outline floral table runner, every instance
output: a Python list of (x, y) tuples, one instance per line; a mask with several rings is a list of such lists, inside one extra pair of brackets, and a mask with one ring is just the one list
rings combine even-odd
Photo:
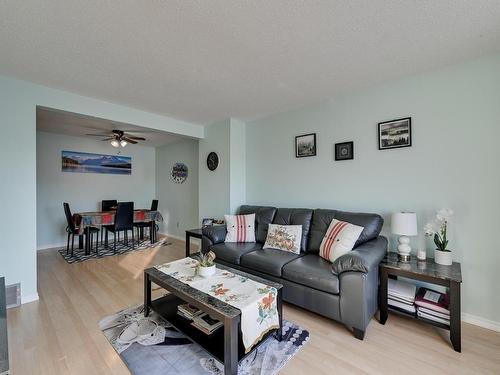
[[(116, 211), (97, 211), (95, 212), (83, 212), (74, 214), (76, 224), (79, 226), (79, 234), (83, 234), (85, 227), (91, 226), (114, 225)], [(153, 211), (145, 209), (135, 209), (134, 212), (134, 222), (142, 222), (159, 221), (163, 221), (162, 216), (159, 211)]]
[(249, 278), (218, 268), (215, 275), (206, 278), (198, 276), (196, 272), (198, 261), (191, 258), (185, 258), (164, 264), (154, 267), (160, 271), (188, 285), (241, 310), (241, 327), (243, 342), (246, 352), (250, 351), (252, 347), (260, 341), (265, 334), (271, 330), (279, 328), (279, 323), (276, 299), (278, 294), (276, 288), (255, 281)]

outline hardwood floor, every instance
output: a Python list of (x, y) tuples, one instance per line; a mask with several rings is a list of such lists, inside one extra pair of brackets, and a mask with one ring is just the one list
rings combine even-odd
[[(100, 331), (97, 324), (101, 318), (126, 307), (142, 303), (143, 294), (142, 271), (148, 266), (184, 257), (184, 243), (173, 239), (173, 245), (69, 265), (55, 250), (38, 252), (38, 288), (40, 300), (8, 311), (9, 344), (11, 360), (11, 373), (15, 375), (46, 374), (129, 374), (127, 368)], [(284, 317), (310, 330), (311, 339), (295, 357), (286, 365), (280, 374), (476, 374), (500, 374), (500, 334), (464, 323), (462, 329), (462, 354), (454, 352), (449, 344), (447, 331), (441, 331), (404, 317), (392, 314), (384, 327), (374, 319), (368, 328), (364, 341), (357, 340), (342, 325), (290, 305), (284, 305)]]

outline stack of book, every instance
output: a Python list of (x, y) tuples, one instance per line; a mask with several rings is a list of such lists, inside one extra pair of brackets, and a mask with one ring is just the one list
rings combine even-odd
[(388, 305), (393, 309), (401, 311), (407, 313), (415, 314), (416, 308), (414, 304), (415, 300), (416, 286), (410, 283), (399, 280), (388, 279)]
[(422, 287), (419, 289), (415, 298), (415, 304), (417, 307), (417, 316), (423, 318), (450, 326), (449, 296), (447, 293), (442, 293)]
[(214, 332), (223, 325), (223, 323), (210, 317), (207, 313), (204, 313), (200, 315), (195, 317), (192, 322), (191, 325), (208, 335), (212, 334)]
[(203, 311), (195, 307), (188, 304), (183, 304), (178, 306), (177, 310), (177, 314), (188, 320), (193, 321), (195, 317), (197, 317), (203, 314)]

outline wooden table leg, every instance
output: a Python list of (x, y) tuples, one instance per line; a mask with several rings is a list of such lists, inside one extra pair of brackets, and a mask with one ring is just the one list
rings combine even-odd
[(190, 253), (190, 234), (188, 233), (186, 233), (185, 244), (185, 256), (188, 257), (189, 257)]
[(240, 317), (238, 316), (234, 318), (226, 318), (224, 322), (224, 375), (237, 375), (238, 369), (238, 330)]
[(83, 249), (84, 247), (84, 241), (83, 234), (79, 234), (78, 239), (78, 249)]
[(459, 282), (451, 281), (450, 284), (450, 337), (454, 350), (461, 353), (461, 319), (460, 284)]
[(384, 324), (386, 323), (388, 316), (388, 303), (387, 299), (388, 295), (388, 275), (386, 271), (382, 268), (380, 270), (380, 275), (379, 298), (380, 321), (380, 324)]
[(144, 276), (144, 317), (148, 317), (151, 304), (151, 281), (148, 274), (145, 271)]
[(279, 329), (276, 335), (276, 339), (280, 342), (282, 341), (283, 323), (283, 321), (282, 316), (283, 318), (282, 309), (282, 289), (277, 290), (277, 306), (279, 322)]

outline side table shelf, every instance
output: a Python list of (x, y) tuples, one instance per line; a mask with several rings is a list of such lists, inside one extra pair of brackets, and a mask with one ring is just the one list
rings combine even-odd
[[(380, 265), (380, 287), (379, 291), (380, 323), (383, 324), (387, 321), (389, 309), (403, 315), (408, 316), (440, 328), (449, 330), (451, 343), (455, 351), (461, 352), (461, 312), (460, 291), (462, 280), (460, 263), (455, 262), (450, 266), (443, 266), (436, 264), (432, 258), (428, 258), (424, 261), (418, 261), (414, 258), (409, 262), (399, 262), (396, 253), (389, 253)], [(450, 300), (450, 326), (417, 316), (413, 314), (390, 309), (388, 305), (388, 277), (398, 277), (399, 276), (442, 286), (449, 288)]]

